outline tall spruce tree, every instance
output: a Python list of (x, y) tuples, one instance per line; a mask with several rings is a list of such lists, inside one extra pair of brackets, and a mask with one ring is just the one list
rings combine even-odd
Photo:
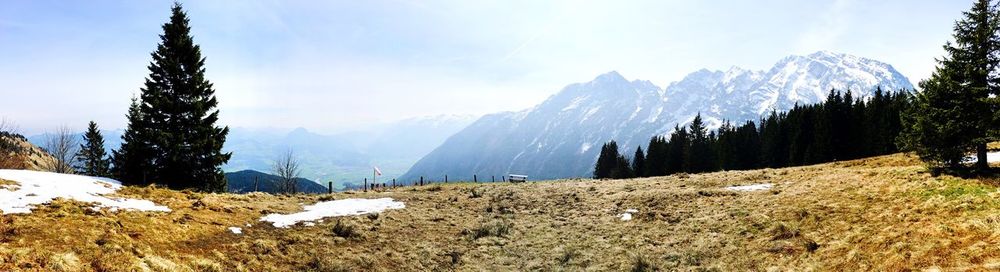
[(960, 91), (958, 81), (951, 79), (949, 69), (942, 69), (938, 68), (930, 78), (919, 83), (922, 91), (915, 95), (913, 107), (901, 117), (906, 126), (903, 133), (899, 137), (899, 143), (902, 149), (914, 151), (920, 158), (934, 167), (959, 168), (966, 152), (973, 149), (973, 136), (977, 130), (974, 122), (969, 122), (970, 118), (975, 118), (963, 107), (967, 104), (963, 100), (969, 99), (968, 93)]
[(671, 134), (666, 148), (668, 152), (665, 164), (665, 174), (669, 175), (670, 174), (686, 172), (685, 165), (685, 155), (690, 142), (689, 135), (686, 128), (675, 125), (674, 131)]
[(668, 150), (668, 144), (666, 138), (660, 135), (658, 135), (651, 138), (646, 150), (645, 165), (643, 169), (645, 176), (662, 176), (666, 174), (666, 162), (669, 151)]
[(989, 0), (977, 0), (969, 11), (963, 13), (963, 18), (955, 23), (953, 36), (955, 43), (948, 42), (944, 45), (947, 55), (940, 60), (932, 77), (920, 83), (923, 91), (916, 95), (912, 115), (905, 118), (906, 124), (905, 139), (900, 139), (900, 143), (908, 149), (916, 151), (921, 158), (936, 166), (959, 167), (959, 161), (965, 152), (974, 150), (977, 158), (976, 169), (983, 170), (988, 168), (986, 144), (996, 136), (997, 99), (999, 78), (995, 71), (1000, 63), (1000, 18), (996, 4)]
[(160, 43), (152, 54), (152, 61), (148, 67), (150, 73), (141, 91), (140, 100), (134, 113), (132, 108), (129, 114), (129, 126), (123, 138), (124, 143), (121, 152), (116, 152), (116, 162), (121, 159), (124, 166), (117, 168), (120, 178), (134, 179), (131, 183), (154, 182), (178, 189), (191, 188), (206, 191), (220, 192), (226, 189), (226, 180), (220, 166), (229, 160), (231, 153), (222, 153), (221, 149), (228, 133), (228, 127), (217, 127), (218, 115), (217, 104), (212, 83), (205, 78), (205, 60), (190, 34), (189, 20), (179, 3), (174, 3), (170, 22), (164, 24)]
[(104, 139), (100, 132), (96, 123), (92, 121), (88, 124), (88, 129), (84, 135), (84, 143), (82, 143), (80, 149), (77, 154), (77, 159), (79, 163), (78, 172), (86, 175), (100, 177), (110, 177), (110, 160), (104, 148)]
[(711, 171), (715, 170), (715, 165), (717, 162), (711, 148), (713, 138), (709, 136), (707, 128), (702, 120), (700, 112), (694, 119), (689, 126), (690, 144), (688, 144), (683, 158), (685, 171), (691, 173), (698, 173)]
[(595, 165), (594, 176), (595, 179), (622, 179), (635, 177), (635, 174), (629, 161), (626, 157), (619, 153), (617, 143), (613, 140), (603, 145), (598, 159)]
[(618, 166), (617, 158), (619, 157), (617, 143), (614, 141), (610, 141), (602, 146), (595, 168), (593, 175), (593, 179), (601, 179), (612, 178), (612, 174)]
[(631, 163), (631, 169), (635, 177), (647, 177), (648, 175), (645, 170), (646, 162), (646, 157), (640, 145), (636, 150), (633, 156)]
[(140, 110), (138, 99), (133, 97), (126, 117), (129, 122), (127, 128), (121, 137), (122, 143), (118, 150), (112, 150), (112, 175), (117, 179), (128, 185), (148, 185), (150, 182), (149, 175), (152, 169), (154, 155), (151, 146), (149, 133), (153, 132), (146, 123), (146, 119)]

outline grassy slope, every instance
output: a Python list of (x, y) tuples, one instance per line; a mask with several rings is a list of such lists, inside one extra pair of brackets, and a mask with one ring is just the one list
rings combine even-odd
[[(871, 159), (793, 168), (686, 175), (618, 181), (573, 180), (522, 184), (446, 184), (368, 193), (348, 192), (331, 196), (213, 195), (148, 188), (128, 188), (120, 194), (150, 199), (174, 209), (173, 213), (89, 212), (78, 203), (59, 201), (30, 215), (0, 215), (0, 270), (23, 269), (27, 270), (92, 269), (123, 270), (148, 268), (155, 271), (212, 270), (280, 271), (295, 270), (337, 271), (342, 270), (626, 270), (642, 264), (666, 269), (772, 270), (894, 270), (910, 268), (995, 268), (1000, 259), (1000, 202), (994, 180), (970, 180), (948, 177), (931, 178), (913, 157), (894, 155)], [(392, 197), (405, 202), (407, 209), (387, 211), (378, 216), (343, 217), (340, 223), (349, 227), (335, 235), (336, 218), (311, 226), (276, 229), (255, 221), (264, 213), (297, 211), (298, 205), (331, 198)], [(774, 182), (775, 190), (744, 193), (724, 191), (721, 186)], [(620, 221), (617, 215), (629, 207), (640, 210), (632, 221)], [(244, 235), (233, 235), (226, 227), (244, 226)]]
[(53, 168), (57, 163), (56, 159), (46, 153), (40, 148), (31, 144), (27, 141), (20, 138), (11, 137), (0, 135), (0, 141), (8, 141), (22, 148), (21, 152), (6, 154), (0, 154), (0, 168), (5, 169), (25, 169), (42, 171)]

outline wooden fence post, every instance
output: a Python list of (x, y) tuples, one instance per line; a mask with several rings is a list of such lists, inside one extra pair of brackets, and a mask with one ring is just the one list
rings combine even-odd
[(260, 177), (255, 176), (254, 179), (254, 192), (258, 192), (259, 191), (258, 186), (258, 178)]
[(396, 179), (394, 179), (396, 178), (392, 179), (392, 188), (396, 188)]
[(502, 176), (502, 181), (505, 182), (506, 182), (506, 177), (504, 176)]
[(495, 182), (495, 175), (492, 175), (491, 178), (491, 182)]
[(364, 178), (364, 192), (367, 192), (368, 188), (367, 178)]
[(332, 181), (330, 182), (328, 182), (328, 194), (332, 194)]
[(424, 184), (424, 179), (421, 175), (420, 180), (420, 186), (423, 186)]
[(448, 175), (445, 175), (444, 178), (444, 182), (447, 183), (448, 183)]
[(478, 182), (477, 177), (477, 175), (474, 175), (474, 182), (477, 183)]

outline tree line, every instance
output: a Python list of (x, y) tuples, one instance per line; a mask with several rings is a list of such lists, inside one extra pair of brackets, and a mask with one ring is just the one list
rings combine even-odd
[(676, 126), (669, 135), (652, 136), (644, 151), (640, 145), (629, 158), (619, 152), (617, 142), (611, 141), (603, 145), (594, 170), (594, 178), (624, 178), (658, 176), (680, 173), (698, 173), (725, 170), (739, 170), (796, 166), (859, 158), (898, 152), (896, 140), (902, 130), (900, 115), (910, 107), (911, 96), (909, 91), (885, 92), (878, 87), (870, 99), (854, 98), (850, 92), (830, 91), (826, 101), (811, 105), (797, 105), (787, 112), (779, 113), (773, 110), (768, 116), (757, 121), (747, 121), (737, 126), (726, 120), (717, 130), (710, 131), (699, 113), (687, 127)]

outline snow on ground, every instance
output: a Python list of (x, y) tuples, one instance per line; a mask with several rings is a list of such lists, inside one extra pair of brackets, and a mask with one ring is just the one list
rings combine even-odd
[(261, 221), (271, 222), (274, 227), (285, 228), (294, 225), (299, 222), (313, 221), (328, 217), (368, 214), (380, 212), (389, 209), (400, 209), (405, 208), (405, 203), (395, 201), (391, 198), (367, 199), (345, 199), (321, 202), (304, 207), (305, 211), (291, 214), (270, 214), (261, 218)]
[(758, 184), (738, 186), (733, 186), (725, 187), (726, 190), (746, 192), (764, 190), (768, 190), (772, 188), (774, 184), (768, 183), (764, 183), (762, 184)]
[(106, 207), (113, 211), (120, 209), (146, 211), (157, 211), (170, 212), (169, 207), (160, 206), (148, 200), (108, 197), (104, 195), (112, 194), (122, 187), (120, 182), (112, 179), (79, 175), (63, 174), (25, 170), (14, 170), (0, 169), (0, 179), (14, 181), (20, 185), (0, 189), (0, 214), (7, 213), (30, 213), (33, 206), (50, 202), (52, 200), (59, 197), (85, 202), (96, 202), (98, 207)]
[[(987, 155), (987, 162), (989, 163), (993, 163), (1000, 162), (1000, 151), (996, 151), (998, 152), (988, 152)], [(975, 154), (971, 154), (973, 155), (966, 156), (963, 160), (963, 162), (968, 163), (973, 163), (977, 161), (977, 158)]]
[(628, 221), (632, 219), (632, 214), (637, 213), (638, 213), (638, 210), (636, 209), (626, 209), (624, 213), (620, 214), (620, 217), (622, 221)]
[[(989, 163), (993, 163), (1000, 162), (1000, 152), (988, 152), (987, 155), (987, 162)], [(971, 161), (976, 161), (976, 160), (975, 156), (971, 156)]]
[(237, 234), (242, 234), (242, 228), (238, 227), (230, 227), (228, 228), (232, 233)]

